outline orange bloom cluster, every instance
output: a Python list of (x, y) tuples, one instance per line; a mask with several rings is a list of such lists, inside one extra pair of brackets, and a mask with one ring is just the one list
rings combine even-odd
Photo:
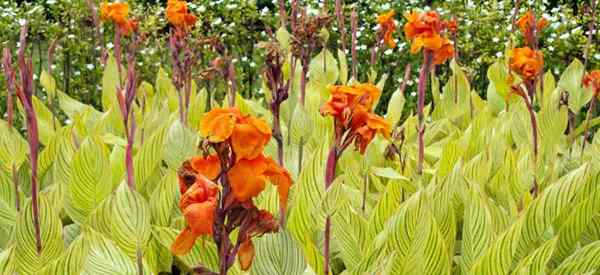
[(536, 22), (535, 14), (529, 9), (517, 22), (517, 26), (518, 24), (520, 30), (524, 35), (526, 39), (527, 43), (532, 43), (534, 39), (534, 25), (535, 27), (535, 33), (538, 33), (544, 28), (548, 25), (548, 21), (546, 19), (542, 18)]
[(377, 21), (380, 27), (381, 32), (383, 33), (383, 37), (384, 41), (387, 45), (390, 48), (394, 48), (396, 47), (396, 43), (393, 38), (393, 36), (392, 36), (396, 29), (396, 24), (394, 20), (395, 13), (396, 12), (392, 10), (388, 12), (383, 14), (382, 14), (377, 17)]
[(197, 20), (196, 16), (190, 13), (187, 6), (187, 2), (179, 0), (168, 0), (166, 11), (166, 15), (168, 20), (171, 24), (177, 28), (185, 30), (192, 28), (196, 24), (196, 20)]
[(585, 75), (583, 81), (584, 86), (591, 88), (592, 90), (593, 95), (596, 96), (600, 95), (600, 70), (595, 70)]
[(222, 184), (228, 183), (230, 192), (224, 194), (222, 215), (226, 213), (228, 220), (236, 220), (240, 227), (239, 232), (240, 247), (238, 253), (238, 259), (243, 270), (247, 270), (251, 265), (254, 254), (253, 237), (278, 230), (278, 224), (269, 212), (257, 209), (251, 201), (264, 190), (267, 180), (277, 187), (282, 209), (286, 210), (289, 190), (293, 182), (288, 171), (281, 167), (271, 158), (263, 155), (264, 148), (271, 138), (271, 130), (265, 121), (242, 113), (236, 107), (231, 108), (216, 108), (205, 114), (201, 122), (200, 131), (207, 141), (213, 144), (217, 154), (194, 157), (184, 163), (179, 172), (179, 188), (182, 195), (179, 206), (186, 220), (186, 227), (177, 237), (171, 248), (172, 252), (177, 255), (185, 254), (191, 249), (199, 236), (213, 234), (213, 227), (218, 229), (215, 224), (215, 218), (218, 199), (219, 186), (214, 183), (220, 180)]
[[(289, 189), (292, 184), (291, 176), (288, 171), (281, 167), (271, 158), (263, 155), (264, 146), (268, 143), (271, 137), (271, 130), (265, 121), (248, 115), (242, 115), (236, 107), (231, 108), (216, 108), (205, 114), (201, 123), (201, 134), (213, 143), (228, 142), (231, 146), (236, 159), (235, 163), (228, 172), (227, 176), (236, 200), (240, 202), (247, 202), (264, 190), (267, 180), (276, 185), (280, 198), (281, 207), (286, 208)], [(197, 167), (203, 166), (206, 170), (203, 174), (209, 178), (214, 179), (220, 174), (221, 170), (219, 159), (215, 154), (207, 157), (196, 159)]]
[(447, 22), (447, 28), (450, 33), (456, 34), (458, 31), (458, 24), (456, 19), (454, 17)]
[(378, 132), (389, 139), (391, 129), (390, 125), (381, 117), (371, 112), (375, 102), (380, 95), (379, 89), (374, 84), (356, 84), (351, 86), (331, 86), (329, 89), (331, 93), (331, 99), (320, 108), (321, 115), (329, 115), (333, 116), (336, 122), (336, 127), (340, 127), (340, 130), (336, 129), (336, 132), (341, 132), (350, 131), (349, 136), (354, 138), (355, 146), (361, 153), (365, 152), (367, 146)]
[(447, 38), (442, 36), (442, 32), (448, 28), (449, 22), (441, 20), (439, 15), (436, 11), (431, 11), (420, 13), (414, 11), (405, 15), (405, 16), (408, 21), (404, 26), (405, 36), (411, 40), (411, 53), (418, 53), (422, 48), (433, 52), (433, 60), (435, 64), (441, 64), (454, 55), (454, 47), (452, 42)]
[(510, 60), (510, 65), (511, 69), (520, 75), (526, 80), (532, 80), (540, 74), (542, 70), (544, 64), (543, 53), (540, 51), (532, 49), (528, 47), (521, 48), (515, 48), (511, 51)]
[(129, 8), (127, 3), (118, 3), (120, 2), (112, 3), (107, 3), (105, 2), (101, 4), (100, 13), (101, 20), (106, 22), (110, 21), (117, 25), (120, 31), (124, 35), (128, 35), (137, 28), (137, 22), (133, 20), (128, 20)]
[(188, 168), (183, 171), (184, 175), (180, 175), (180, 189), (182, 196), (180, 200), (179, 207), (182, 212), (186, 222), (187, 226), (177, 237), (175, 241), (172, 245), (171, 250), (175, 255), (182, 255), (188, 252), (193, 246), (197, 238), (203, 235), (208, 235), (212, 234), (214, 217), (217, 201), (218, 186), (198, 172), (200, 171)]

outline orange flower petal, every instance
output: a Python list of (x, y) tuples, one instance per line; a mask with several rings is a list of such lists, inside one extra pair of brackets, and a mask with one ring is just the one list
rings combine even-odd
[(188, 253), (193, 247), (198, 236), (193, 234), (190, 228), (186, 227), (185, 229), (181, 231), (179, 235), (177, 236), (170, 249), (173, 254), (176, 255), (183, 255)]
[(238, 255), (238, 259), (240, 266), (243, 271), (247, 271), (251, 266), (253, 259), (255, 255), (255, 249), (253, 243), (250, 238), (243, 242), (242, 243), (239, 248)]
[(244, 159), (239, 160), (228, 172), (228, 178), (234, 195), (237, 200), (241, 202), (245, 202), (256, 196), (265, 189), (266, 178), (263, 174), (267, 167), (267, 163), (264, 157), (259, 156), (252, 160)]
[(246, 119), (247, 123), (240, 123), (235, 125), (232, 133), (231, 142), (232, 146), (238, 160), (244, 158), (249, 159), (253, 159), (262, 153), (265, 145), (267, 144), (271, 137), (271, 131), (267, 124), (263, 121), (258, 119), (250, 117)]
[(195, 183), (187, 189), (187, 190), (182, 196), (180, 200), (179, 206), (182, 211), (190, 205), (196, 203), (200, 203), (205, 201), (212, 197), (215, 197), (218, 192), (218, 187), (217, 185), (201, 175), (197, 175)]
[(268, 166), (264, 174), (268, 177), (272, 184), (276, 185), (279, 196), (280, 206), (284, 211), (287, 210), (287, 205), (289, 193), (289, 190), (292, 184), (292, 180), (290, 175), (288, 171), (280, 166), (271, 158), (267, 158)]
[(183, 214), (187, 223), (191, 230), (194, 235), (205, 235), (212, 234), (213, 228), (214, 217), (216, 206), (216, 198), (210, 198), (204, 202), (191, 204), (183, 210)]
[(230, 137), (232, 133), (237, 119), (240, 115), (239, 111), (235, 108), (216, 108), (204, 114), (204, 115), (201, 121), (200, 130), (201, 134), (205, 137), (207, 137), (210, 142), (222, 142), (226, 140)]
[(221, 172), (220, 160), (216, 154), (215, 154), (204, 157), (193, 157), (191, 161), (191, 165), (194, 170), (199, 173), (203, 175), (209, 179), (214, 180), (218, 177)]

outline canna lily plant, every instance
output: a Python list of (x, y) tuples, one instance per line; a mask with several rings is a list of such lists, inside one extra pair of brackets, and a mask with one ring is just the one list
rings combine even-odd
[[(401, 88), (393, 92), (383, 83), (359, 82), (362, 72), (357, 60), (358, 33), (364, 22), (356, 5), (350, 17), (352, 68), (342, 50), (332, 53), (334, 43), (326, 39), (331, 19), (328, 15), (312, 16), (294, 0), (288, 17), (285, 1), (280, 1), (281, 27), (276, 33), (277, 41), (266, 43), (261, 78), (266, 98), (248, 98), (236, 92), (254, 88), (234, 80), (234, 51), (215, 38), (199, 38), (211, 60), (196, 59), (192, 54), (200, 24), (193, 23), (192, 7), (181, 1), (168, 1), (165, 13), (172, 35), (177, 34), (177, 57), (149, 83), (134, 58), (144, 36), (144, 26), (135, 29), (133, 21), (146, 18), (130, 19), (127, 4), (104, 3), (99, 14), (90, 14), (98, 36), (102, 20), (124, 39), (111, 56), (103, 46), (99, 62), (104, 70), (101, 83), (102, 107), (91, 106), (68, 95), (48, 69), (36, 80), (23, 29), (15, 67), (9, 49), (4, 49), (2, 65), (8, 88), (6, 120), (0, 120), (0, 274), (233, 274), (328, 274), (594, 274), (600, 270), (600, 189), (596, 183), (600, 173), (600, 137), (595, 131), (600, 119), (569, 120), (568, 111), (579, 112), (587, 103), (593, 115), (600, 85), (598, 71), (585, 72), (586, 66), (575, 60), (559, 77), (550, 71), (543, 75), (544, 60), (536, 40), (545, 23), (528, 13), (514, 24), (523, 34), (524, 48), (509, 48), (508, 65), (499, 60), (487, 69), (488, 90), (476, 91), (469, 81), (477, 76), (452, 61), (447, 72), (431, 78), (431, 107), (412, 113), (404, 97), (411, 70), (407, 65)], [(436, 64), (457, 57), (458, 18), (444, 22), (436, 12), (408, 13), (405, 28), (414, 52), (429, 58), (429, 66), (422, 66), (418, 90), (424, 96), (427, 78)], [(228, 85), (190, 85), (188, 107), (186, 103), (186, 83), (198, 67), (208, 67), (206, 75), (227, 77)], [(396, 30), (393, 13), (384, 13), (375, 45), (390, 47)], [(530, 114), (537, 124), (538, 151), (531, 150)], [(346, 23), (343, 1), (335, 1), (338, 28)], [(422, 174), (418, 174), (411, 160), (422, 159)], [(287, 149), (301, 139), (303, 146), (298, 151)], [(285, 163), (298, 163), (298, 170), (283, 168)], [(571, 150), (588, 143), (579, 155)], [(508, 100), (515, 94), (525, 102)], [(185, 107), (187, 123), (180, 121)], [(532, 196), (532, 175), (537, 194)], [(292, 110), (304, 108), (301, 116)], [(529, 169), (535, 158), (536, 170)], [(173, 44), (165, 43), (166, 52)]]
[[(411, 53), (415, 54), (423, 50), (423, 61), (420, 72), (419, 78), (418, 89), (417, 110), (419, 123), (418, 124), (418, 152), (417, 173), (422, 175), (425, 149), (424, 137), (425, 133), (425, 114), (424, 114), (426, 86), (428, 75), (435, 65), (443, 64), (450, 58), (454, 56), (454, 47), (452, 42), (447, 38), (443, 36), (448, 27), (449, 22), (441, 20), (438, 12), (432, 11), (421, 13), (414, 11), (405, 15), (408, 22), (404, 25), (404, 31), (406, 38), (411, 41)], [(455, 24), (451, 24), (453, 28)]]
[[(282, 209), (286, 210), (289, 189), (292, 184), (291, 175), (271, 158), (264, 155), (262, 151), (272, 136), (270, 127), (262, 120), (249, 115), (244, 115), (236, 107), (230, 108), (216, 108), (205, 114), (201, 122), (200, 132), (206, 139), (206, 155), (193, 158), (185, 162), (178, 172), (181, 197), (179, 205), (186, 222), (186, 227), (177, 237), (171, 247), (171, 251), (176, 255), (186, 254), (190, 251), (198, 237), (211, 235), (218, 249), (219, 261), (219, 273), (212, 273), (203, 266), (196, 269), (203, 274), (226, 274), (237, 256), (242, 270), (249, 270), (255, 254), (253, 238), (268, 233), (277, 232), (278, 224), (273, 216), (267, 211), (258, 209), (252, 200), (264, 190), (267, 180), (276, 185)], [(237, 239), (232, 243), (230, 235), (237, 230)]]

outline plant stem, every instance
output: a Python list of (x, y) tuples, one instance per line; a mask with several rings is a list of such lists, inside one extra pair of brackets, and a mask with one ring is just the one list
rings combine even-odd
[(364, 214), (366, 207), (366, 202), (368, 183), (369, 177), (368, 172), (365, 172), (365, 174), (363, 180), (363, 190), (362, 203), (361, 208)]
[(423, 166), (424, 158), (424, 146), (425, 148), (424, 139), (425, 128), (424, 119), (424, 111), (426, 88), (428, 74), (431, 64), (431, 59), (432, 59), (430, 50), (424, 50), (423, 57), (423, 62), (420, 73), (418, 87), (418, 103), (417, 107), (418, 117), (418, 151), (417, 174), (422, 175)]
[(582, 155), (583, 153), (585, 148), (586, 142), (589, 138), (590, 133), (589, 130), (589, 126), (592, 115), (593, 112), (596, 106), (596, 98), (594, 95), (591, 100), (591, 102), (587, 111), (585, 124), (584, 129), (584, 139), (582, 143)]
[[(338, 158), (337, 146), (333, 145), (329, 152), (327, 159), (326, 165), (325, 178), (325, 190), (327, 190), (333, 182), (335, 178), (335, 174), (336, 166)], [(330, 246), (331, 217), (328, 215), (326, 218), (324, 236), (324, 274), (329, 275)]]
[(338, 30), (340, 34), (341, 47), (344, 52), (346, 51), (345, 34), (345, 28), (343, 12), (343, 5), (342, 0), (336, 0), (335, 3), (335, 13), (337, 18), (338, 24)]
[(357, 13), (355, 9), (353, 9), (351, 15), (351, 34), (352, 32), (351, 41), (351, 46), (352, 66), (352, 76), (355, 81), (357, 81), (358, 80), (357, 75), (357, 67), (358, 63), (357, 58), (357, 41), (358, 21), (358, 17)]

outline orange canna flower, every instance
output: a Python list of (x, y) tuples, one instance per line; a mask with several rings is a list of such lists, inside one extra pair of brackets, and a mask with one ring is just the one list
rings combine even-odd
[(252, 263), (253, 259), (255, 255), (255, 249), (253, 243), (251, 239), (247, 239), (246, 241), (242, 242), (239, 249), (238, 256), (238, 260), (240, 264), (240, 266), (243, 271), (247, 271), (250, 267)]
[(533, 11), (529, 10), (517, 21), (517, 25), (519, 26), (520, 31), (524, 34), (526, 34), (532, 31), (532, 28), (535, 23), (536, 31), (536, 33), (540, 31), (548, 25), (548, 21), (544, 18), (542, 18), (536, 22), (536, 19), (534, 14)]
[(448, 59), (454, 56), (454, 49), (453, 42), (446, 38), (444, 38), (442, 42), (442, 45), (439, 50), (433, 52), (433, 63), (437, 65), (445, 63)]
[(454, 18), (453, 18), (447, 22), (447, 27), (448, 31), (454, 34), (456, 34), (458, 31), (458, 24), (456, 19)]
[(239, 120), (239, 122), (235, 125), (232, 133), (231, 142), (234, 151), (238, 160), (244, 158), (251, 159), (255, 158), (263, 152), (265, 146), (271, 138), (271, 129), (264, 120), (259, 119), (252, 117), (246, 117)]
[(374, 85), (369, 83), (363, 84), (359, 83), (351, 86), (335, 85), (329, 87), (329, 91), (331, 92), (331, 99), (320, 108), (321, 115), (331, 115), (339, 119), (342, 124), (346, 125), (346, 117), (349, 109), (357, 105), (361, 105), (370, 110), (372, 109), (373, 105), (380, 95), (380, 90)]
[(136, 21), (128, 19), (129, 8), (127, 3), (122, 3), (118, 2), (114, 3), (107, 3), (105, 2), (101, 4), (100, 13), (101, 20), (106, 22), (110, 21), (117, 25), (121, 33), (125, 36), (136, 30), (138, 25)]
[(191, 160), (191, 166), (197, 173), (201, 174), (211, 180), (215, 180), (221, 172), (221, 168), (219, 159), (217, 155), (213, 154), (205, 157), (193, 157)]
[(457, 24), (455, 19), (445, 22), (441, 20), (438, 13), (433, 11), (423, 13), (413, 12), (404, 15), (408, 22), (404, 26), (405, 36), (411, 40), (411, 53), (417, 53), (424, 49), (432, 51), (434, 64), (441, 64), (454, 55), (454, 46), (449, 40), (440, 34), (446, 29), (456, 34), (457, 29)]
[(270, 180), (272, 184), (276, 185), (279, 194), (280, 204), (283, 209), (287, 209), (287, 202), (289, 190), (292, 184), (291, 176), (288, 171), (281, 167), (270, 157), (265, 157), (262, 154), (253, 159), (241, 159), (229, 170), (228, 175), (229, 182), (231, 186), (234, 197), (241, 202), (245, 202), (259, 195), (264, 189), (267, 180)]
[(385, 43), (386, 43), (389, 48), (394, 48), (396, 47), (396, 43), (393, 38), (393, 36), (392, 36), (396, 29), (396, 24), (394, 20), (395, 12), (394, 10), (389, 11), (389, 12), (382, 14), (377, 17), (377, 21), (380, 27), (383, 34), (383, 38)]
[(187, 6), (187, 2), (179, 0), (169, 0), (167, 4), (166, 15), (168, 20), (171, 24), (177, 28), (184, 29), (192, 28), (195, 24), (197, 19), (195, 15), (191, 14), (188, 10)]
[(129, 11), (128, 3), (118, 3), (120, 2), (112, 3), (107, 3), (105, 2), (101, 4), (100, 12), (101, 20), (106, 21), (111, 21), (117, 24), (122, 24), (126, 23)]
[(264, 146), (268, 143), (272, 135), (271, 130), (267, 123), (263, 120), (246, 115), (242, 115), (236, 107), (230, 108), (216, 108), (205, 114), (201, 122), (200, 130), (203, 136), (207, 137), (210, 142), (222, 142), (230, 139), (232, 148), (236, 155), (237, 160), (244, 158), (248, 159), (252, 159), (258, 156), (264, 150)]
[(594, 96), (598, 96), (600, 93), (600, 70), (595, 70), (585, 75), (583, 81), (584, 86), (591, 88)]
[(520, 75), (526, 80), (532, 80), (540, 74), (542, 70), (544, 63), (543, 56), (542, 52), (527, 47), (521, 48), (516, 48), (511, 51), (510, 61), (510, 65), (511, 69)]
[(237, 120), (241, 115), (238, 109), (234, 107), (230, 108), (215, 108), (205, 114), (204, 115), (201, 121), (200, 130), (201, 134), (205, 137), (207, 137), (210, 142), (222, 142), (228, 139), (232, 135), (235, 124)]
[(437, 12), (431, 11), (423, 13), (419, 13), (415, 11), (412, 12), (407, 14), (406, 13), (405, 17), (408, 21), (404, 27), (405, 36), (409, 39), (414, 39), (420, 36), (430, 36), (435, 34), (439, 34), (443, 30), (444, 26), (443, 22), (441, 21)]
[(216, 204), (216, 196), (218, 192), (218, 186), (214, 183), (201, 175), (198, 175), (194, 184), (187, 189), (180, 199), (179, 207), (182, 212), (186, 222), (186, 227), (177, 237), (171, 247), (171, 251), (176, 255), (182, 255), (187, 253), (193, 246), (196, 240), (199, 236), (212, 234)]
[(351, 131), (350, 136), (354, 136), (354, 140), (356, 147), (361, 153), (365, 152), (367, 146), (378, 132), (386, 138), (390, 138), (390, 125), (381, 117), (371, 112), (375, 101), (379, 97), (380, 93), (379, 89), (375, 86), (371, 84), (357, 84), (352, 86), (334, 86), (328, 87), (332, 94), (330, 100), (323, 105), (320, 110), (322, 115), (331, 115), (336, 119), (338, 127), (343, 127), (342, 133), (347, 130)]
[(388, 140), (391, 136), (391, 127), (384, 118), (375, 114), (368, 112), (365, 108), (361, 106), (357, 106), (355, 111), (352, 117), (351, 127), (357, 134), (355, 141), (355, 145), (358, 149), (361, 154), (365, 153), (367, 145), (371, 142), (377, 133), (382, 134)]

